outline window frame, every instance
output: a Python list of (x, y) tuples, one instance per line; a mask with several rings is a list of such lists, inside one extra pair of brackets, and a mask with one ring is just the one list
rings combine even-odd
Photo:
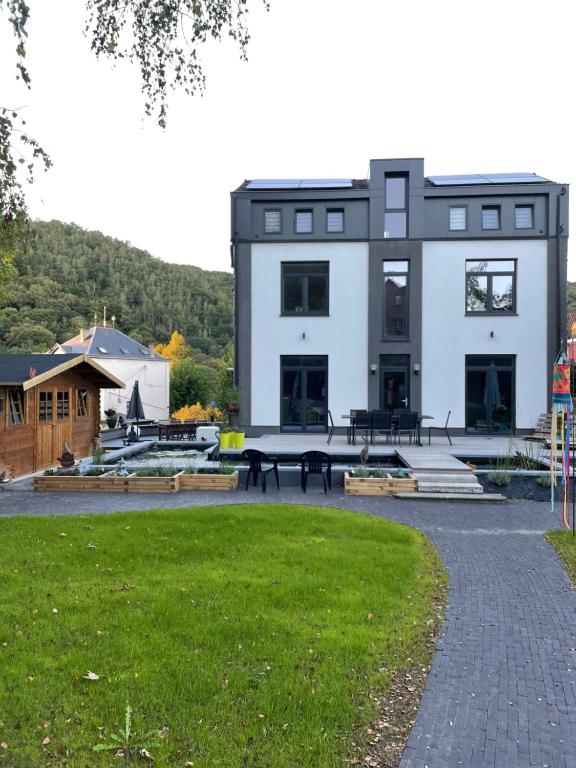
[[(69, 420), (71, 415), (70, 404), (71, 399), (69, 389), (64, 390), (56, 390), (56, 406), (55, 413), (56, 421), (59, 422)], [(68, 412), (64, 413), (64, 406), (66, 403)], [(60, 415), (60, 405), (62, 402), (62, 415)]]
[[(38, 422), (43, 424), (50, 423), (54, 421), (54, 395), (53, 390), (39, 390), (38, 393), (37, 416)], [(41, 418), (42, 412), (41, 404), (42, 400), (42, 395), (46, 396), (45, 402), (50, 401), (50, 418)], [(45, 415), (49, 414), (47, 407), (45, 410)]]
[[(468, 232), (468, 205), (449, 205), (449, 215), (448, 228), (449, 232)], [(451, 212), (453, 209), (464, 210), (464, 228), (453, 228), (451, 225)]]
[[(491, 316), (495, 317), (508, 316), (517, 316), (517, 259), (513, 258), (487, 259), (480, 259), (466, 259), (465, 266), (465, 312), (466, 316), (477, 316), (482, 317)], [(512, 310), (496, 310), (492, 309), (493, 291), (492, 287), (493, 283), (492, 278), (496, 276), (512, 276)], [(468, 276), (483, 276), (488, 278), (487, 283), (487, 310), (468, 310)], [(476, 271), (468, 271), (466, 265), (470, 262), (479, 262), (477, 261), (498, 262), (513, 262), (514, 268), (513, 273), (508, 270)]]
[[(90, 414), (89, 401), (89, 392), (87, 388), (83, 387), (84, 388), (78, 388), (75, 390), (76, 400), (76, 405), (75, 414), (77, 419), (88, 418)], [(85, 413), (80, 413), (80, 405), (81, 401), (80, 394), (81, 392), (85, 393), (84, 404)]]
[[(281, 262), (281, 291), (280, 302), (281, 316), (290, 317), (324, 317), (329, 316), (330, 298), (330, 261), (320, 260), (318, 261), (285, 261)], [(320, 311), (316, 310), (311, 312), (308, 308), (308, 279), (311, 275), (316, 276), (322, 275), (325, 279), (325, 294), (326, 298), (325, 302), (326, 308)], [(294, 278), (300, 278), (303, 282), (302, 289), (303, 307), (302, 311), (287, 310), (285, 306), (285, 281), (287, 277)], [(303, 269), (301, 274), (295, 273), (289, 274), (285, 274), (284, 268), (285, 264), (290, 266), (301, 265), (303, 267), (308, 264), (321, 265), (325, 265), (326, 269), (325, 273), (307, 273)]]
[[(381, 305), (382, 309), (381, 332), (381, 337), (383, 341), (397, 341), (404, 342), (410, 339), (410, 315), (409, 311), (410, 303), (410, 259), (382, 259), (382, 274)], [(387, 274), (384, 268), (385, 263), (407, 262), (407, 270), (402, 272), (387, 273), (390, 275), (395, 275), (406, 278), (405, 309), (404, 307), (405, 317), (406, 333), (401, 335), (386, 335), (386, 280)], [(396, 322), (396, 317), (393, 321)]]
[[(384, 174), (384, 205), (383, 238), (387, 240), (406, 240), (409, 236), (409, 221), (408, 212), (409, 190), (409, 174), (404, 172), (391, 172)], [(388, 207), (388, 193), (387, 182), (393, 179), (402, 179), (404, 182), (404, 207)], [(404, 216), (404, 236), (387, 236), (386, 223), (386, 218), (387, 214), (395, 214)]]
[[(481, 227), (483, 231), (501, 231), (501, 206), (498, 204), (487, 204), (481, 206)], [(484, 221), (484, 211), (489, 211), (487, 210), (496, 211), (497, 215), (497, 226), (493, 227), (489, 227), (485, 226)]]
[[(526, 231), (535, 229), (535, 208), (534, 203), (515, 203), (514, 207), (515, 221), (515, 230)], [(527, 227), (519, 227), (517, 224), (517, 208), (529, 208), (531, 211), (531, 226)]]
[[(341, 234), (345, 232), (345, 209), (341, 207), (339, 208), (326, 208), (326, 217), (325, 221), (326, 227), (326, 234)], [(328, 219), (331, 213), (341, 213), (341, 229), (335, 230), (330, 230), (328, 227)]]
[[(8, 429), (15, 429), (24, 427), (27, 423), (27, 402), (26, 393), (23, 389), (7, 388), (7, 396), (6, 400), (7, 404), (6, 411), (6, 425)], [(21, 404), (21, 422), (15, 422), (11, 421), (11, 416), (12, 404), (11, 399), (13, 395), (16, 395)]]
[[(298, 208), (294, 210), (294, 235), (308, 235), (313, 234), (314, 230), (314, 212), (313, 208)], [(300, 231), (298, 229), (298, 214), (303, 213), (310, 213), (310, 230)]]
[[(283, 223), (282, 208), (265, 208), (263, 211), (263, 230), (264, 234), (274, 235), (275, 234), (282, 234), (283, 229), (282, 225)], [(279, 213), (279, 230), (271, 230), (267, 229), (266, 224), (266, 213)]]

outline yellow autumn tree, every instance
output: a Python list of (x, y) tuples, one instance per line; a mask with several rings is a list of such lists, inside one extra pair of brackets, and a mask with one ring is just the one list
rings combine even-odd
[(179, 331), (175, 330), (172, 334), (170, 340), (167, 344), (158, 344), (154, 346), (154, 351), (164, 357), (169, 359), (172, 365), (184, 359), (190, 358), (192, 350), (186, 342), (183, 336)]

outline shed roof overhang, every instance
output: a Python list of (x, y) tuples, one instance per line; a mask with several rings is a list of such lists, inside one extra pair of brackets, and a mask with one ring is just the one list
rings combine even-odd
[(100, 388), (124, 388), (125, 384), (88, 355), (84, 354), (78, 356), (27, 380), (21, 384), (25, 392), (26, 391), (44, 383), (49, 380), (72, 369), (80, 367), (90, 369), (93, 378)]

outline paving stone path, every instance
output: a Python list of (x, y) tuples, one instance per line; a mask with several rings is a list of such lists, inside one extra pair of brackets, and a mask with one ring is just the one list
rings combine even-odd
[(180, 507), (223, 503), (264, 502), (327, 504), (379, 515), (418, 527), (432, 540), (451, 574), (446, 616), (421, 706), (402, 760), (401, 768), (471, 768), (576, 767), (576, 595), (559, 560), (542, 536), (543, 532), (559, 526), (559, 513), (552, 516), (546, 503), (516, 501), (498, 505), (413, 502), (344, 496), (339, 490), (326, 497), (313, 488), (306, 496), (293, 489), (278, 492), (273, 489), (264, 497), (258, 490), (233, 494), (181, 493), (177, 495), (52, 494), (0, 491), (0, 516), (105, 513), (114, 511)]

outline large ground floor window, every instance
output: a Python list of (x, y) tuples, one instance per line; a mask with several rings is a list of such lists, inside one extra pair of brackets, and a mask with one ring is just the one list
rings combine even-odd
[(512, 434), (515, 428), (515, 357), (499, 355), (490, 356), (466, 355), (466, 432), (473, 434)]
[(323, 432), (327, 430), (328, 376), (328, 356), (281, 356), (281, 430), (287, 432), (311, 431), (318, 432)]

